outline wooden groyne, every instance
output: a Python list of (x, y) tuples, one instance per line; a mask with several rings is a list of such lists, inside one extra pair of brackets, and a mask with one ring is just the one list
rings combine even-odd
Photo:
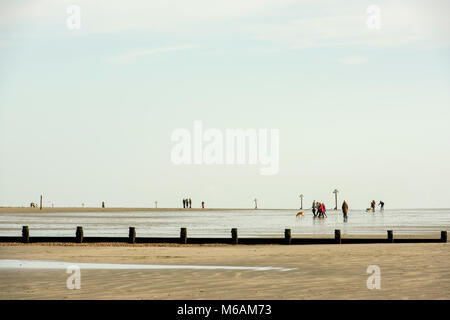
[(341, 230), (337, 229), (334, 233), (334, 237), (313, 238), (303, 237), (292, 237), (291, 229), (285, 229), (284, 237), (278, 237), (274, 238), (268, 237), (250, 237), (238, 238), (238, 228), (232, 228), (230, 237), (224, 238), (208, 238), (188, 237), (188, 233), (187, 228), (180, 228), (180, 237), (138, 237), (136, 231), (135, 227), (129, 227), (129, 237), (84, 237), (83, 228), (78, 226), (73, 237), (67, 236), (62, 237), (58, 236), (51, 237), (45, 236), (30, 236), (30, 230), (28, 226), (23, 226), (22, 231), (22, 236), (0, 236), (0, 243), (103, 243), (117, 243), (142, 244), (149, 243), (208, 244), (229, 244), (233, 245), (244, 244), (244, 245), (265, 244), (300, 245), (313, 244), (352, 244), (375, 243), (447, 243), (447, 231), (441, 231), (440, 237), (432, 238), (405, 237), (401, 238), (395, 237), (393, 230), (388, 230), (386, 238), (342, 237)]

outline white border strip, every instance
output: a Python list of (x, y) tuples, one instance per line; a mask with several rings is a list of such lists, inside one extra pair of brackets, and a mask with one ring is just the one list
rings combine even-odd
[(81, 269), (100, 269), (104, 270), (108, 269), (113, 270), (136, 269), (144, 270), (147, 269), (182, 269), (205, 270), (237, 270), (260, 271), (289, 271), (294, 270), (297, 268), (267, 267), (256, 267), (234, 266), (216, 266), (194, 265), (156, 265), (134, 264), (120, 264), (98, 263), (80, 263), (56, 261), (34, 260), (22, 260), (0, 259), (0, 269), (66, 269), (70, 266), (76, 265)]

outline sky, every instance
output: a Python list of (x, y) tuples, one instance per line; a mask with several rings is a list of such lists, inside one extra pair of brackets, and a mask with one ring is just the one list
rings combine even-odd
[[(449, 1), (389, 1), (273, 0), (107, 1), (5, 0), (0, 3), (0, 206), (28, 206), (43, 194), (45, 206), (99, 206), (103, 200), (107, 206), (150, 207), (179, 207), (183, 197), (191, 197), (195, 208), (204, 200), (207, 207), (252, 208), (256, 197), (260, 208), (299, 208), (299, 194), (304, 194), (304, 208), (314, 200), (323, 201), (330, 207), (334, 205), (333, 189), (338, 189), (339, 205), (344, 198), (351, 208), (367, 208), (372, 200), (383, 200), (388, 208), (450, 208), (450, 125), (450, 22), (447, 17), (450, 7)], [(201, 121), (204, 127), (224, 132), (228, 129), (279, 129), (279, 171), (273, 175), (260, 175), (260, 165), (175, 164), (171, 161), (172, 133), (179, 128), (193, 132), (194, 121)], [(380, 8), (379, 29), (370, 28), (367, 24), (371, 4)], [(73, 14), (67, 11), (72, 4), (80, 9), (80, 29), (72, 29), (67, 26)]]

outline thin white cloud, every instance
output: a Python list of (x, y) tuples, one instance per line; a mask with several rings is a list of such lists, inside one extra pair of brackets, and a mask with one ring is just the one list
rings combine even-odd
[(172, 52), (188, 50), (196, 47), (195, 45), (189, 44), (184, 45), (165, 47), (146, 49), (139, 49), (127, 52), (107, 59), (108, 62), (113, 63), (123, 63), (131, 61), (141, 57), (156, 54)]
[(338, 62), (342, 64), (351, 65), (358, 65), (366, 63), (368, 60), (367, 58), (354, 56), (355, 57), (348, 57), (337, 59)]

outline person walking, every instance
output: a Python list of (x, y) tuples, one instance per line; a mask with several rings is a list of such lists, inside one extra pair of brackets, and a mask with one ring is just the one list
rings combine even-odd
[(347, 216), (348, 212), (348, 205), (344, 199), (344, 201), (342, 205), (342, 209), (344, 221), (345, 222), (347, 221), (348, 215)]
[(384, 202), (380, 200), (379, 204), (380, 206), (380, 211), (384, 211)]
[(314, 199), (312, 206), (312, 211), (314, 216), (316, 216), (316, 202)]
[(186, 202), (184, 198), (183, 199), (183, 208), (186, 208)]
[(202, 201), (202, 206), (203, 210), (205, 207), (205, 203), (206, 202)]
[(189, 208), (191, 208), (191, 204), (192, 204), (191, 198), (188, 199)]

